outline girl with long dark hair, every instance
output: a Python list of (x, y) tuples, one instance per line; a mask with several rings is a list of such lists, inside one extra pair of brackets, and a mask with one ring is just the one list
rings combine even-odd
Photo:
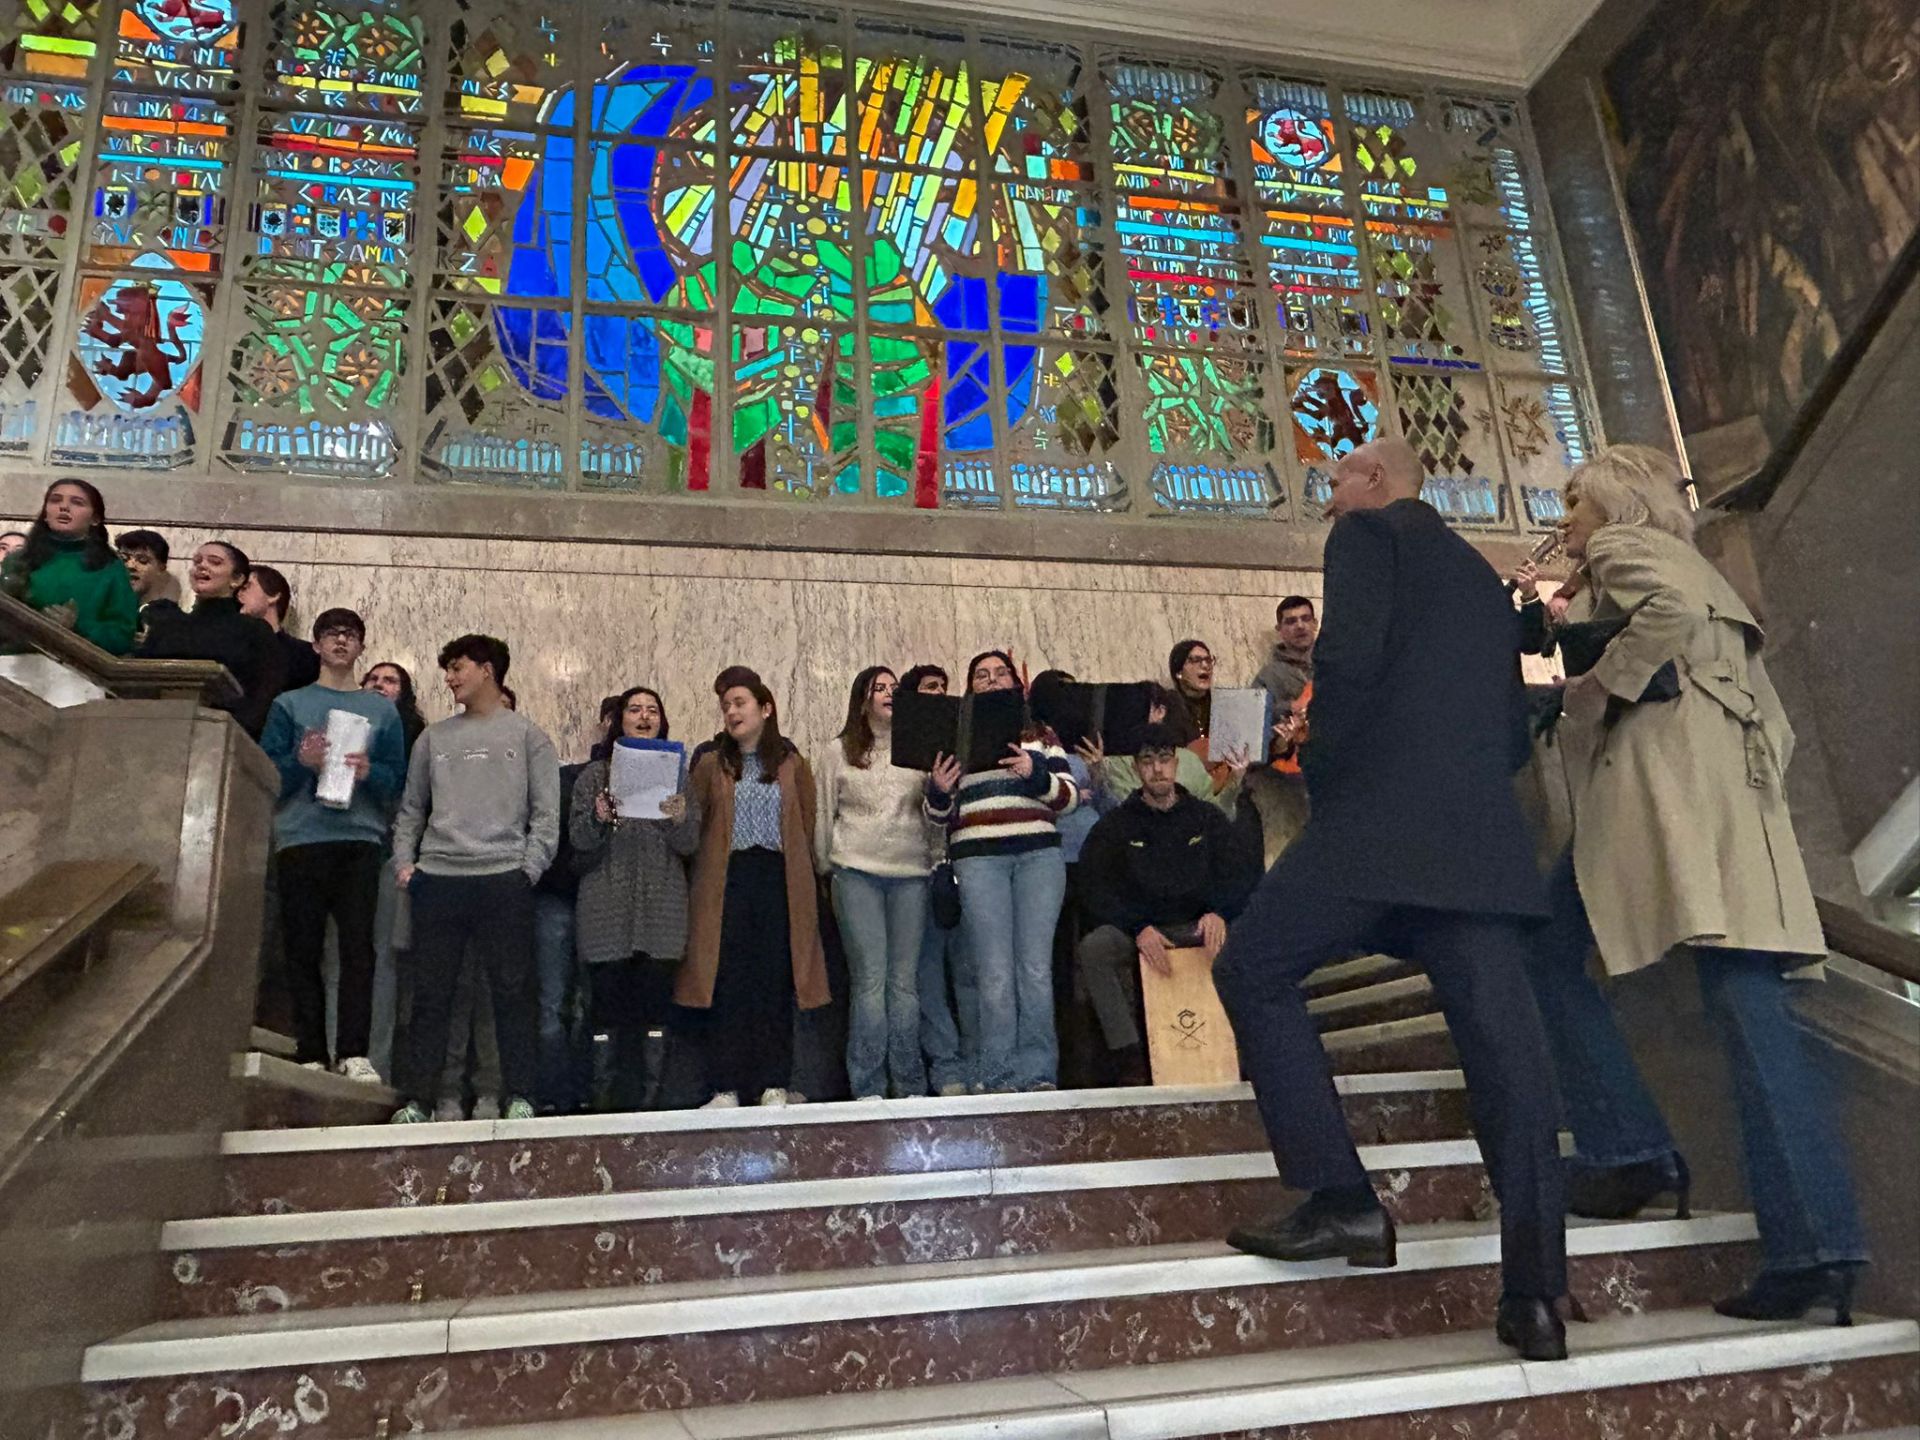
[(69, 478), (54, 481), (45, 491), (40, 511), (19, 551), (9, 554), (0, 570), (0, 588), (113, 655), (125, 655), (132, 649), (139, 622), (139, 601), (108, 537), (106, 507), (100, 491), (87, 481)]
[(618, 738), (665, 740), (670, 735), (667, 708), (656, 690), (636, 685), (617, 697), (609, 738), (575, 780), (569, 820), (570, 839), (580, 879), (576, 904), (577, 954), (589, 969), (594, 1029), (608, 1031), (612, 1040), (611, 1107), (616, 1110), (642, 1109), (646, 1090), (645, 1040), (650, 1030), (666, 1021), (677, 969), (686, 950), (688, 923), (687, 858), (692, 855), (701, 835), (701, 813), (684, 791), (663, 801), (661, 819), (621, 815), (610, 791), (611, 745)]
[(916, 772), (891, 766), (888, 759), (896, 682), (892, 669), (876, 665), (862, 670), (852, 681), (844, 726), (820, 767), (815, 843), (816, 861), (831, 878), (831, 894), (849, 964), (850, 1011), (847, 1056), (848, 1079), (855, 1099), (924, 1096), (927, 1078), (921, 1051), (917, 969), (926, 920), (927, 878), (932, 864), (929, 829), (923, 811), (924, 779)]
[(700, 838), (692, 868), (687, 954), (679, 970), (674, 993), (684, 1034), (702, 1040), (710, 1107), (735, 1106), (745, 1099), (771, 1106), (792, 1103), (793, 1035), (794, 1009), (816, 1009), (830, 1000), (823, 947), (819, 934), (812, 839), (815, 822), (815, 787), (810, 769), (798, 750), (781, 735), (775, 697), (753, 670), (733, 665), (715, 679), (723, 730), (695, 765), (689, 786), (690, 802), (701, 815)]
[[(943, 825), (957, 806), (949, 847), (961, 891), (963, 940), (979, 993), (980, 1083), (988, 1091), (1046, 1090), (1057, 1086), (1058, 1048), (1053, 1009), (1052, 958), (1054, 933), (1065, 892), (1066, 876), (1057, 819), (1077, 806), (1079, 795), (1063, 751), (1030, 725), (1024, 738), (992, 768), (969, 773), (952, 757), (941, 757), (929, 782), (926, 806), (929, 818)], [(1022, 688), (1012, 658), (996, 649), (977, 655), (967, 666), (970, 693)]]
[(395, 662), (380, 662), (367, 669), (361, 680), (362, 689), (374, 689), (393, 702), (400, 715), (409, 758), (414, 744), (428, 724), (419, 707), (413, 679), (406, 668)]

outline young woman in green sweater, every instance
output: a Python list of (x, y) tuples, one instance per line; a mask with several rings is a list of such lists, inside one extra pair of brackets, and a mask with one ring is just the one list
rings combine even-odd
[(71, 629), (112, 655), (124, 655), (132, 649), (140, 608), (126, 572), (109, 542), (104, 500), (92, 483), (72, 478), (54, 481), (45, 493), (40, 514), (29, 531), (25, 546), (8, 557), (0, 573), (0, 588)]

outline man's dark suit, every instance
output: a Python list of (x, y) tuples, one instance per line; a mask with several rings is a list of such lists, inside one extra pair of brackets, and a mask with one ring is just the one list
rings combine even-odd
[(1366, 1181), (1299, 983), (1322, 963), (1371, 948), (1411, 959), (1429, 974), (1465, 1070), (1475, 1128), (1501, 1205), (1506, 1290), (1513, 1295), (1550, 1299), (1565, 1291), (1563, 1198), (1549, 1055), (1524, 968), (1526, 923), (1547, 913), (1545, 894), (1511, 778), (1528, 753), (1525, 701), (1518, 665), (1518, 620), (1492, 567), (1424, 502), (1405, 500), (1338, 519), (1325, 549), (1326, 622), (1316, 647), (1310, 738), (1300, 752), (1312, 803), (1308, 825), (1265, 878), (1232, 930), (1214, 973), (1285, 1181), (1292, 1189), (1317, 1191)]

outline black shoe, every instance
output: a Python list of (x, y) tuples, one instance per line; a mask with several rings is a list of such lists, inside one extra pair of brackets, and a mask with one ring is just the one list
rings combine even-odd
[(1517, 1351), (1524, 1361), (1563, 1361), (1568, 1356), (1565, 1326), (1552, 1302), (1535, 1298), (1504, 1295), (1498, 1305), (1495, 1333), (1501, 1343)]
[(1729, 1318), (1769, 1321), (1799, 1320), (1811, 1309), (1833, 1309), (1837, 1326), (1852, 1326), (1852, 1295), (1862, 1264), (1846, 1263), (1808, 1267), (1799, 1270), (1763, 1272), (1746, 1291), (1714, 1302), (1714, 1311)]
[(1676, 1219), (1690, 1219), (1690, 1174), (1684, 1158), (1676, 1151), (1657, 1159), (1624, 1166), (1604, 1167), (1571, 1166), (1567, 1178), (1567, 1210), (1570, 1215), (1593, 1219), (1618, 1220), (1631, 1219), (1659, 1196), (1672, 1193), (1676, 1201)]
[(1278, 1260), (1301, 1261), (1344, 1258), (1350, 1266), (1369, 1268), (1393, 1268), (1397, 1263), (1395, 1226), (1385, 1210), (1377, 1205), (1359, 1210), (1335, 1210), (1312, 1196), (1289, 1214), (1232, 1230), (1226, 1239), (1229, 1245), (1244, 1252)]

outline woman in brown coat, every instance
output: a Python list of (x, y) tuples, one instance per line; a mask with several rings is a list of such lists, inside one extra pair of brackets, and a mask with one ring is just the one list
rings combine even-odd
[(1605, 971), (1618, 976), (1682, 954), (1694, 959), (1707, 1012), (1721, 1031), (1741, 1117), (1747, 1175), (1763, 1248), (1763, 1272), (1750, 1289), (1715, 1306), (1723, 1315), (1759, 1319), (1798, 1318), (1817, 1305), (1847, 1319), (1855, 1274), (1867, 1257), (1843, 1140), (1826, 1090), (1789, 1012), (1786, 975), (1824, 956), (1822, 933), (1787, 811), (1783, 783), (1793, 737), (1760, 659), (1762, 632), (1744, 604), (1694, 546), (1676, 467), (1656, 450), (1629, 446), (1611, 449), (1574, 472), (1568, 485), (1567, 553), (1586, 568), (1569, 620), (1626, 620), (1590, 670), (1568, 681), (1558, 735), (1573, 811), (1574, 841), (1552, 876), (1554, 919), (1539, 939), (1533, 978), (1577, 1152), (1567, 1190), (1574, 1214), (1621, 1219), (1670, 1191), (1686, 1211), (1687, 1171), (1586, 961), (1596, 941)]
[(695, 1027), (704, 1055), (708, 1107), (735, 1107), (744, 1099), (770, 1106), (790, 1104), (794, 1009), (815, 1009), (829, 1002), (824, 950), (819, 934), (812, 839), (815, 820), (815, 785), (806, 760), (781, 736), (774, 697), (755, 672), (735, 665), (715, 679), (724, 731), (695, 765), (689, 784), (691, 802), (703, 819), (692, 867), (688, 939), (673, 998), (683, 1014), (705, 1012)]

